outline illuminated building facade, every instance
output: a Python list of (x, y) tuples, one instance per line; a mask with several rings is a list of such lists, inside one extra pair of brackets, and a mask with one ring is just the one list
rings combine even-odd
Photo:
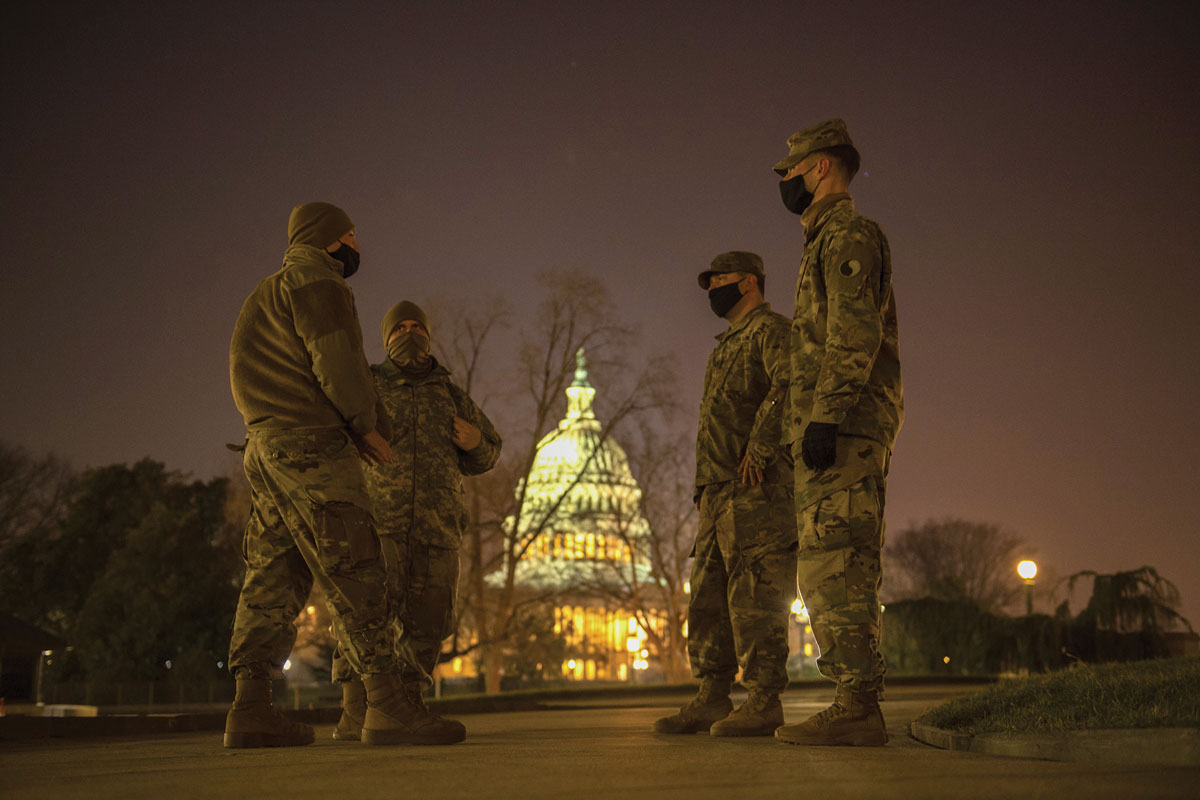
[(593, 408), (596, 391), (589, 382), (583, 349), (578, 352), (574, 380), (567, 389), (567, 415), (540, 442), (524, 486), (518, 486), (518, 498), (524, 489), (524, 501), (515, 524), (522, 541), (531, 542), (516, 567), (516, 583), (524, 590), (552, 596), (554, 631), (566, 641), (566, 655), (560, 668), (563, 678), (583, 680), (630, 680), (636, 670), (648, 670), (656, 657), (646, 648), (647, 624), (656, 634), (665, 632), (666, 616), (661, 611), (643, 609), (640, 619), (624, 600), (635, 584), (643, 595), (657, 587), (651, 576), (650, 526), (640, 511), (641, 491), (631, 472), (625, 452), (596, 417)]

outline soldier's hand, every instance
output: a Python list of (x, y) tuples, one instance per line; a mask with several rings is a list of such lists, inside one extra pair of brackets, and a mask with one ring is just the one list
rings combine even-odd
[(811, 422), (805, 429), (801, 444), (801, 454), (803, 462), (809, 469), (821, 471), (833, 466), (836, 460), (836, 445), (838, 426), (833, 423)]
[(756, 486), (763, 481), (763, 477), (762, 470), (753, 464), (750, 458), (749, 453), (743, 457), (739, 468), (739, 472), (743, 485)]
[(395, 459), (388, 441), (381, 436), (376, 429), (360, 439), (354, 440), (361, 459), (373, 465), (380, 465), (390, 463)]
[(459, 448), (468, 452), (478, 446), (482, 438), (481, 430), (466, 420), (456, 416), (452, 424), (452, 442)]

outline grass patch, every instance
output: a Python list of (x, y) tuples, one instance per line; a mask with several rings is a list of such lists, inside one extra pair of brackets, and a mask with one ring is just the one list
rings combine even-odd
[(1006, 680), (978, 694), (950, 701), (923, 714), (917, 721), (944, 729), (966, 733), (1023, 732), (1054, 732), (1091, 729), (1179, 727), (1200, 727), (1200, 658), (1177, 658), (1080, 666), (1044, 675)]

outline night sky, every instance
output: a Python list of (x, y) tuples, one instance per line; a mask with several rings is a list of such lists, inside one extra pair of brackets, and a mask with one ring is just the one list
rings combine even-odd
[(1200, 499), (1199, 216), (1200, 63), (1195, 41), (1196, 3), (384, 3), (260, 2), (192, 4), (19, 2), (7, 15), (2, 37), (4, 262), (0, 282), (0, 438), (93, 467), (150, 456), (201, 478), (226, 471), (242, 426), (228, 389), (227, 345), (240, 304), (256, 282), (279, 267), (291, 206), (316, 199), (340, 203), (356, 221), (364, 266), (352, 280), (372, 362), (384, 357), (376, 327), (385, 309), (403, 297), (455, 310), (504, 294), (521, 314), (534, 310), (537, 272), (570, 267), (599, 275), (645, 340), (676, 354), (690, 409), (698, 406), (705, 358), (723, 324), (712, 315), (694, 277), (720, 251), (748, 248), (764, 256), (772, 307), (789, 316), (803, 237), (799, 219), (781, 207), (773, 165), (792, 131), (832, 116), (844, 117), (864, 160), (853, 188), (858, 210), (882, 223), (893, 253), (907, 409), (889, 480), (889, 530), (944, 514), (997, 523), (1027, 539), (1053, 574), (1156, 566), (1182, 589), (1185, 613), (1200, 626)]

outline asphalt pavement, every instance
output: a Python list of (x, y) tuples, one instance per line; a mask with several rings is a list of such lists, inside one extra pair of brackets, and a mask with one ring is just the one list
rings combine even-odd
[[(0, 797), (10, 800), (25, 798), (362, 798), (792, 798), (808, 796), (828, 800), (839, 798), (1194, 798), (1200, 795), (1200, 766), (1166, 767), (1134, 764), (1062, 762), (1005, 757), (933, 748), (908, 736), (908, 724), (924, 710), (974, 687), (926, 685), (889, 688), (884, 710), (891, 741), (883, 748), (803, 748), (780, 744), (771, 738), (731, 739), (704, 735), (666, 736), (651, 732), (652, 722), (681, 704), (677, 694), (551, 702), (542, 710), (458, 715), (468, 728), (468, 741), (448, 747), (373, 747), (331, 740), (332, 724), (318, 725), (316, 743), (307, 747), (236, 751), (222, 749), (219, 731), (80, 738), (15, 739), (0, 742)], [(787, 721), (798, 721), (821, 709), (831, 700), (828, 688), (791, 689), (783, 698)]]

